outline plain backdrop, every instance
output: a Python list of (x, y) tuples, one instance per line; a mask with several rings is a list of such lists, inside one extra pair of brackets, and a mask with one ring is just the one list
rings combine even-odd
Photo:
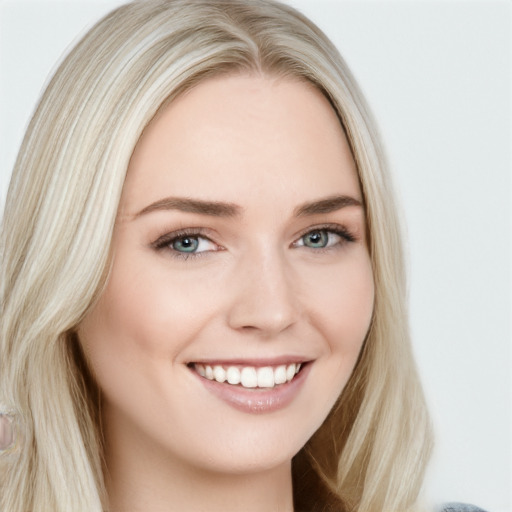
[[(427, 493), (433, 501), (460, 501), (473, 503), (492, 512), (511, 511), (511, 277), (510, 252), (511, 244), (511, 3), (507, 1), (333, 1), (293, 0), (289, 1), (316, 22), (336, 44), (354, 72), (376, 116), (388, 152), (407, 225), (410, 283), (410, 301), (414, 349), (437, 431), (437, 447), (427, 480)], [(47, 76), (66, 48), (94, 21), (121, 2), (112, 0), (92, 1), (5, 0), (0, 3), (0, 207), (5, 198), (9, 176), (24, 130)]]

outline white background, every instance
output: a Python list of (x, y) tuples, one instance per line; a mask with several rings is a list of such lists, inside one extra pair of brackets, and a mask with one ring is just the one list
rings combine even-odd
[[(427, 481), (428, 494), (435, 501), (469, 501), (491, 512), (511, 511), (511, 383), (510, 379), (511, 289), (510, 243), (511, 153), (511, 3), (507, 1), (335, 1), (293, 0), (289, 2), (313, 19), (335, 42), (356, 75), (374, 111), (384, 137), (408, 226), (411, 312), (414, 346), (437, 431), (437, 448)], [(47, 76), (63, 52), (83, 30), (120, 1), (92, 1), (4, 0), (0, 6), (0, 207), (5, 197), (9, 175), (28, 119)]]

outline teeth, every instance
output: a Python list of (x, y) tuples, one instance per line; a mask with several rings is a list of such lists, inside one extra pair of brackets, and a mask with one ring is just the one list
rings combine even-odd
[(241, 383), (243, 387), (249, 388), (253, 388), (257, 387), (258, 383), (257, 373), (255, 367), (244, 367), (241, 372)]
[(296, 367), (295, 363), (290, 365), (286, 367), (286, 377), (287, 381), (291, 381), (295, 375)]
[(274, 381), (276, 385), (278, 384), (282, 384), (286, 382), (286, 365), (282, 365), (277, 367), (274, 373)]
[(222, 383), (226, 380), (227, 374), (226, 376), (226, 372), (222, 366), (215, 366), (213, 369), (213, 376), (216, 381)]
[(228, 368), (227, 373), (227, 380), (229, 384), (235, 385), (240, 384), (241, 380), (241, 376), (240, 371), (238, 368), (232, 366)]
[(265, 367), (257, 369), (257, 383), (258, 387), (263, 388), (273, 388), (275, 381), (274, 372), (271, 367)]
[(222, 383), (226, 382), (232, 385), (236, 385), (240, 384), (246, 388), (272, 388), (276, 385), (284, 384), (291, 381), (301, 368), (301, 364), (293, 363), (289, 365), (280, 365), (276, 367), (269, 366), (258, 368), (249, 366), (240, 368), (235, 366), (230, 366), (226, 368), (220, 365), (211, 366), (207, 365), (195, 364), (194, 368), (200, 376)]

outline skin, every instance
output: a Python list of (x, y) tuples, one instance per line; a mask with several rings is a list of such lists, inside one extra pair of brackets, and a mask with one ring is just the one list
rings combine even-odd
[[(355, 165), (347, 140), (332, 107), (320, 92), (305, 82), (261, 76), (236, 75), (206, 80), (174, 101), (150, 123), (135, 148), (127, 174), (113, 239), (114, 260), (110, 278), (102, 297), (80, 326), (79, 337), (103, 395), (103, 423), (105, 432), (107, 484), (111, 511), (245, 511), (292, 510), (291, 460), (326, 417), (352, 372), (370, 323), (374, 299), (374, 284), (365, 235), (365, 218)], [(310, 371), (290, 405), (276, 411), (257, 414), (237, 410), (211, 393), (187, 364), (195, 361), (284, 357), (308, 359)], [(237, 212), (186, 212), (176, 208), (177, 202), (161, 201), (169, 196), (226, 203)], [(201, 228), (199, 253), (183, 257), (168, 235), (162, 248), (162, 237), (180, 230)], [(329, 234), (327, 248), (311, 247), (305, 233), (326, 226), (343, 229), (344, 236)], [(297, 211), (301, 206), (336, 196), (347, 196), (353, 204), (332, 206), (330, 212)]]

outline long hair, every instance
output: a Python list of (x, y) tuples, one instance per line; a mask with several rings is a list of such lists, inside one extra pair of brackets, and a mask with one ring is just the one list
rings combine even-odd
[(2, 512), (101, 512), (107, 504), (102, 471), (102, 443), (97, 390), (89, 374), (74, 331), (104, 288), (111, 264), (110, 247), (118, 205), (130, 157), (143, 130), (159, 110), (183, 92), (209, 77), (232, 73), (254, 73), (305, 80), (314, 84), (331, 102), (347, 135), (357, 166), (363, 196), (376, 294), (371, 327), (352, 376), (325, 422), (292, 461), (295, 510), (393, 511), (416, 510), (420, 488), (431, 447), (430, 422), (411, 352), (406, 307), (406, 287), (400, 229), (390, 181), (376, 128), (359, 88), (335, 47), (315, 25), (291, 7), (268, 0), (140, 0), (118, 8), (95, 25), (66, 57), (48, 85), (33, 116), (17, 158), (8, 193), (1, 232), (0, 315), (0, 401), (14, 409), (20, 429), (15, 452), (4, 460), (0, 486)]

